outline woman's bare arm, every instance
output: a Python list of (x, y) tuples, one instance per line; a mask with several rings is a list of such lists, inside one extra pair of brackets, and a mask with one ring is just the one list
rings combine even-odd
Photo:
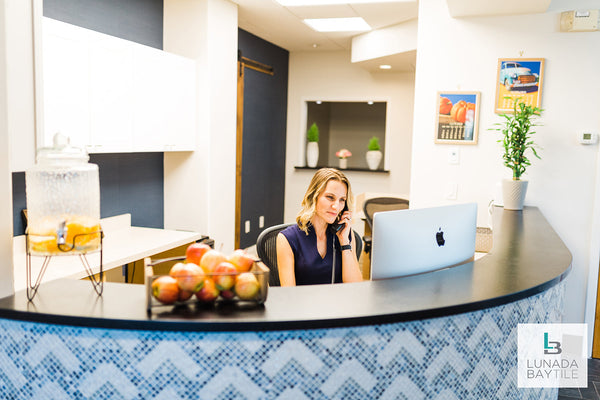
[(286, 237), (283, 234), (279, 233), (276, 240), (277, 257), (277, 261), (279, 273), (279, 277), (281, 286), (296, 286), (294, 257), (293, 252)]

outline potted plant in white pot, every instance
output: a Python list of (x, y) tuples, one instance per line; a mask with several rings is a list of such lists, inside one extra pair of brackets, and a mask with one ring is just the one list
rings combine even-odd
[(504, 119), (504, 123), (495, 123), (499, 127), (494, 129), (502, 132), (503, 138), (497, 141), (504, 146), (504, 153), (503, 155), (504, 165), (512, 170), (513, 175), (512, 179), (504, 179), (502, 183), (504, 208), (508, 210), (522, 210), (527, 189), (528, 181), (521, 179), (527, 168), (531, 163), (527, 155), (529, 149), (535, 157), (540, 158), (536, 150), (536, 146), (532, 136), (535, 132), (531, 130), (536, 124), (536, 119), (541, 116), (543, 109), (526, 104), (519, 99), (516, 98), (512, 114), (500, 114)]
[(307, 148), (306, 152), (307, 166), (313, 168), (317, 166), (319, 155), (318, 140), (319, 142), (319, 129), (315, 122), (310, 127), (307, 132)]
[(382, 152), (380, 151), (379, 138), (374, 136), (369, 140), (368, 146), (368, 150), (366, 153), (366, 159), (368, 166), (370, 170), (374, 170), (378, 169), (380, 163), (382, 158)]

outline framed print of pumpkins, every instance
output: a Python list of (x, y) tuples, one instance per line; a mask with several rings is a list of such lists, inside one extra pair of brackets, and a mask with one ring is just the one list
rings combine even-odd
[(446, 143), (451, 144), (477, 144), (478, 137), (479, 107), (480, 92), (456, 91), (453, 92), (438, 92), (437, 97), (436, 106), (435, 143), (442, 144)]
[(544, 58), (519, 58), (513, 59), (503, 58), (498, 60), (498, 66), (496, 86), (495, 113), (513, 113), (514, 102), (518, 97), (522, 103), (535, 107), (541, 107), (541, 97), (544, 67)]

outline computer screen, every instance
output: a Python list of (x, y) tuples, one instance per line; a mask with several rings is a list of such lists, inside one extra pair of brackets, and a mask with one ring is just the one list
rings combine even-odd
[(477, 212), (477, 203), (467, 203), (463, 204), (417, 209), (411, 209), (379, 212), (374, 214), (373, 224), (371, 264), (371, 279), (382, 279), (416, 274), (436, 270), (468, 261), (474, 256)]

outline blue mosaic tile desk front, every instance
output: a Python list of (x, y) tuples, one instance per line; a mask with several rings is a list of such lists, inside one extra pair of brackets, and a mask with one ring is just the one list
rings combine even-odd
[(557, 399), (558, 389), (517, 389), (516, 384), (517, 323), (559, 323), (563, 306), (564, 282), (540, 294), (500, 306), (441, 318), (369, 326), (305, 330), (218, 333), (142, 331), (74, 327), (7, 320), (0, 320), (0, 397), (4, 399), (252, 399), (440, 399)]

